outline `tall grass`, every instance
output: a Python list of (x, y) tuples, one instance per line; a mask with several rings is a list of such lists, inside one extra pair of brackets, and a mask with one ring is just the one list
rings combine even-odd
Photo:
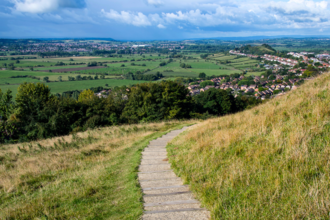
[(137, 179), (137, 172), (142, 150), (146, 147), (149, 141), (176, 127), (181, 127), (188, 122), (174, 122), (158, 123), (102, 128), (67, 136), (23, 144), (0, 146), (0, 219), (139, 219), (143, 212), (142, 195)]
[(197, 125), (178, 139), (175, 139), (170, 147), (171, 161), (177, 173), (187, 181), (205, 206), (212, 211), (212, 219), (329, 219), (330, 215), (330, 92), (330, 74), (327, 73), (291, 92), (279, 98), (275, 98), (265, 104), (237, 114), (209, 120)]

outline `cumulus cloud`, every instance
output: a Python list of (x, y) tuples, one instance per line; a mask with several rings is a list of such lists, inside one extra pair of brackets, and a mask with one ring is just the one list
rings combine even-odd
[(163, 26), (165, 25), (159, 24), (156, 26), (161, 29), (165, 29), (167, 27)]
[(325, 23), (329, 21), (329, 15), (328, 4), (326, 1), (322, 1), (318, 2), (310, 0), (290, 0), (287, 2), (283, 2), (283, 4), (279, 4), (275, 2), (270, 2), (266, 10), (270, 13), (270, 16), (273, 16), (276, 20), (276, 22), (285, 25), (291, 26), (296, 28), (313, 27), (322, 25), (326, 25)]
[(86, 5), (85, 0), (14, 0), (15, 8), (16, 10), (21, 12), (36, 13), (44, 13), (53, 11), (57, 10), (61, 8), (84, 8)]
[(104, 16), (109, 19), (124, 23), (129, 24), (136, 26), (150, 26), (151, 24), (148, 17), (142, 13), (141, 12), (133, 13), (135, 12), (121, 11), (120, 13), (116, 11), (111, 9), (110, 12), (106, 12), (103, 8), (101, 11)]
[(164, 4), (163, 1), (159, 0), (147, 0), (147, 4), (150, 5), (157, 7), (158, 7)]
[[(231, 4), (228, 4), (222, 1), (215, 2), (209, 1), (204, 2), (201, 0), (199, 5), (196, 1), (187, 7), (196, 7), (196, 9), (172, 11), (155, 14), (143, 14), (144, 22), (153, 25), (163, 24), (164, 26), (173, 25), (182, 27), (182, 25), (205, 27), (229, 26), (233, 27), (238, 26), (252, 27), (257, 29), (288, 28), (322, 28), (323, 25), (330, 26), (330, 12), (327, 1), (305, 0), (269, 1), (262, 1), (258, 2), (252, 1), (243, 1), (233, 0)], [(159, 0), (149, 0), (150, 4), (159, 2)]]

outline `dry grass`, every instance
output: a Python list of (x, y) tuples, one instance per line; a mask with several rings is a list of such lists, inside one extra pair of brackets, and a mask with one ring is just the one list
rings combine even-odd
[(140, 162), (140, 153), (149, 141), (160, 136), (165, 132), (188, 123), (186, 122), (175, 122), (159, 123), (112, 127), (96, 129), (74, 135), (40, 141), (32, 143), (0, 146), (0, 219), (104, 219), (108, 218), (115, 219), (138, 219), (143, 210), (142, 202), (142, 194), (137, 181), (137, 168)]
[(176, 139), (170, 149), (172, 155), (171, 160), (177, 172), (188, 181), (205, 206), (211, 210), (213, 219), (329, 219), (330, 209), (330, 138), (330, 74), (327, 73), (311, 81), (294, 91), (247, 111), (237, 114), (209, 120), (195, 126), (180, 139)]

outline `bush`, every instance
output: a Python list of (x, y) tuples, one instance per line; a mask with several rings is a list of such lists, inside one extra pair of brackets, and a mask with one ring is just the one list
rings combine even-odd
[(203, 78), (202, 79), (206, 78), (206, 74), (202, 72), (203, 73), (199, 73), (199, 78)]
[(94, 128), (102, 125), (102, 121), (100, 116), (96, 115), (92, 117), (87, 120), (84, 126), (84, 130), (85, 130), (89, 128), (93, 129)]
[(282, 90), (276, 90), (275, 89), (274, 94), (278, 94), (282, 92)]

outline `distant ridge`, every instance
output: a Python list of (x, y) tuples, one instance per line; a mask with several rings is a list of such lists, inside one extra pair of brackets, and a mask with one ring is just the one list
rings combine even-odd
[(17, 41), (21, 42), (28, 41), (55, 41), (72, 40), (96, 40), (113, 41), (119, 41), (121, 40), (116, 40), (112, 38), (16, 38), (18, 39), (12, 38), (0, 38), (0, 41), (4, 41), (11, 42)]
[(114, 41), (121, 42), (119, 41), (138, 42), (142, 42), (149, 41), (147, 42), (158, 41), (195, 41), (210, 40), (231, 41), (248, 41), (259, 40), (280, 39), (330, 39), (330, 36), (314, 35), (316, 36), (294, 35), (290, 36), (286, 35), (279, 35), (277, 36), (258, 36), (236, 37), (224, 37), (202, 38), (197, 38), (165, 39), (155, 39), (151, 40), (143, 39), (124, 39), (102, 38), (69, 38), (71, 37), (63, 38), (0, 38), (0, 41), (4, 41), (2, 40), (9, 41), (53, 41), (74, 40), (97, 40), (110, 41)]

